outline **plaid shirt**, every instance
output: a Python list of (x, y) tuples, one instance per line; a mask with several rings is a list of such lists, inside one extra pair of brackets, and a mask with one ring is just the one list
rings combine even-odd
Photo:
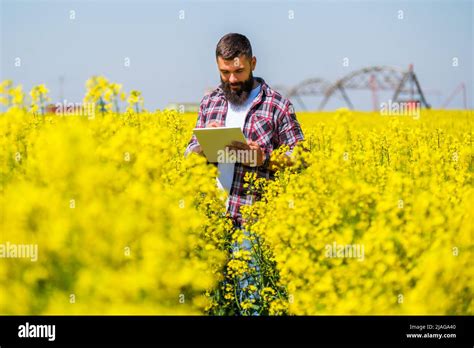
[[(290, 151), (286, 154), (290, 154), (296, 144), (304, 138), (301, 128), (296, 118), (293, 106), (290, 101), (269, 87), (262, 78), (254, 77), (261, 85), (261, 90), (253, 102), (246, 117), (243, 129), (245, 137), (258, 143), (268, 159), (273, 150), (285, 144), (289, 146)], [(257, 173), (257, 178), (275, 179), (274, 172), (269, 169), (268, 162), (258, 167), (250, 167), (235, 162), (234, 176), (229, 196), (229, 204), (227, 212), (238, 227), (244, 222), (240, 213), (240, 206), (245, 205), (251, 205), (258, 197), (247, 193), (243, 186), (244, 182), (244, 177), (247, 172)], [(196, 128), (205, 128), (209, 122), (216, 121), (224, 125), (228, 106), (223, 90), (219, 87), (203, 97), (200, 106)], [(185, 157), (199, 144), (194, 133), (185, 151)]]

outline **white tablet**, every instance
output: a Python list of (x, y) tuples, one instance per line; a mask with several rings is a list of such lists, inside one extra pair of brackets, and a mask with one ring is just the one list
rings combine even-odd
[(248, 143), (240, 127), (218, 127), (214, 128), (210, 127), (208, 128), (194, 128), (193, 131), (208, 161), (212, 163), (218, 162), (217, 159), (219, 150), (225, 151), (225, 147), (229, 145), (234, 141), (240, 141), (238, 142)]

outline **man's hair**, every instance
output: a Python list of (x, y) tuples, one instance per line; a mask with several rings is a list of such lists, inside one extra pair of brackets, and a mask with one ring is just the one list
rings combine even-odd
[(229, 33), (222, 37), (219, 41), (216, 48), (216, 60), (219, 56), (226, 60), (230, 60), (235, 58), (243, 54), (250, 59), (252, 58), (252, 48), (250, 42), (247, 37), (241, 34), (235, 33)]

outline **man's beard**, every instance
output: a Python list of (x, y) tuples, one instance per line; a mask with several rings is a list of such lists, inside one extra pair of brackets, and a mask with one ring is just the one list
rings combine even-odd
[(236, 90), (232, 90), (229, 82), (223, 82), (222, 77), (221, 78), (221, 85), (220, 85), (227, 100), (229, 102), (234, 105), (240, 106), (244, 104), (247, 100), (253, 87), (254, 79), (252, 72), (251, 71), (249, 78), (245, 81), (234, 84), (232, 86), (239, 86), (240, 88)]

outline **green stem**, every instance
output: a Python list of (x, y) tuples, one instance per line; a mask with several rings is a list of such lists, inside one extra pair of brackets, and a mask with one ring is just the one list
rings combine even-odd
[(235, 302), (238, 308), (239, 312), (239, 314), (242, 314), (242, 309), (241, 309), (237, 295), (237, 290), (236, 281), (234, 278), (234, 292)]

